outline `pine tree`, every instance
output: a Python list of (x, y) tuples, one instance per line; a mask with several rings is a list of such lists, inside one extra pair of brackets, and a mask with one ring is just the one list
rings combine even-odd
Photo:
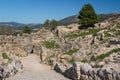
[(77, 22), (83, 26), (92, 27), (94, 24), (98, 22), (98, 18), (97, 14), (96, 14), (94, 9), (91, 4), (87, 3), (89, 4), (85, 4), (82, 8), (79, 13), (78, 20), (79, 18), (79, 22)]
[(48, 20), (47, 19), (44, 23), (43, 27), (46, 29), (50, 29), (50, 21)]
[(53, 19), (53, 20), (50, 21), (50, 24), (51, 30), (55, 30), (58, 25), (58, 22), (57, 21)]
[(30, 27), (26, 26), (24, 26), (23, 31), (23, 33), (27, 33), (30, 34), (32, 31)]

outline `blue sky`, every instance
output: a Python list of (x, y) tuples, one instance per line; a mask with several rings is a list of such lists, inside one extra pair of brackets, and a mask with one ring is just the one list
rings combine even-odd
[(64, 18), (70, 16), (78, 14), (78, 13), (84, 4), (89, 3), (91, 3), (93, 6), (96, 12), (96, 13), (101, 14), (101, 13), (105, 13), (120, 12), (120, 0), (0, 0), (0, 22), (5, 22), (14, 21), (22, 23), (42, 23), (47, 19), (51, 19), (49, 20), (54, 19), (59, 20)]

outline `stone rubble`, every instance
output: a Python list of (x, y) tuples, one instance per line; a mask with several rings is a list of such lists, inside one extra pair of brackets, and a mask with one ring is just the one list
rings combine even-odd
[(17, 58), (17, 56), (6, 53), (3, 54), (8, 54), (6, 55), (10, 58), (9, 59), (5, 59), (1, 57), (0, 62), (1, 60), (0, 67), (0, 77), (1, 79), (0, 80), (2, 80), (8, 78), (13, 75), (14, 75), (19, 72), (22, 72), (23, 70), (23, 65), (19, 58), (18, 56)]

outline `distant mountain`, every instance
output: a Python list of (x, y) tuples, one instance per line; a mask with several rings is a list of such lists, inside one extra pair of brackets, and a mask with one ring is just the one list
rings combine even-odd
[(99, 14), (98, 16), (100, 21), (103, 21), (111, 17), (118, 18), (116, 17), (120, 17), (120, 13), (112, 13), (108, 14)]
[[(78, 20), (77, 15), (74, 15), (63, 19), (59, 21), (58, 20), (59, 25), (67, 25), (72, 23), (76, 23)], [(109, 14), (99, 14), (98, 16), (100, 21), (106, 20), (107, 19), (111, 17), (120, 17), (120, 13), (111, 13)]]
[[(21, 29), (25, 26), (27, 25), (28, 26), (32, 28), (32, 29), (37, 28), (39, 28), (43, 26), (43, 24), (26, 24), (14, 22), (0, 22), (0, 27), (5, 27), (3, 26), (11, 27), (17, 29)], [(78, 22), (78, 20), (77, 15), (72, 15), (74, 16), (70, 16), (59, 21), (58, 22), (59, 25), (68, 25), (69, 24)], [(101, 21), (102, 21), (111, 17), (118, 18), (116, 17), (120, 17), (120, 13), (112, 13), (110, 14), (99, 14), (98, 16), (100, 20)]]
[(25, 24), (14, 22), (0, 22), (0, 25), (3, 25), (1, 26), (6, 25), (16, 28), (18, 28), (18, 29), (23, 27), (24, 25), (25, 27)]
[(26, 24), (14, 22), (0, 22), (0, 27), (3, 26), (7, 26), (12, 27), (17, 29), (21, 29), (25, 26), (28, 26), (32, 28), (38, 28), (42, 26), (42, 24)]
[(6, 35), (4, 34), (10, 35), (8, 34), (12, 34), (17, 30), (15, 28), (9, 25), (0, 25), (0, 35)]
[(35, 28), (39, 28), (43, 26), (43, 24), (26, 24), (33, 29)]
[(67, 25), (71, 23), (74, 23), (78, 21), (77, 15), (74, 15), (63, 19), (58, 22), (60, 26), (61, 25)]

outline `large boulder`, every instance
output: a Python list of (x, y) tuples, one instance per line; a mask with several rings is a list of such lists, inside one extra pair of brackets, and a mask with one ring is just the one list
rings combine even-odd
[(82, 65), (84, 64), (80, 62), (74, 62), (73, 66), (72, 66), (76, 71), (78, 80), (79, 78), (80, 80), (81, 71), (80, 73), (81, 69), (80, 71)]
[(70, 79), (74, 80), (78, 80), (77, 72), (76, 72), (75, 68), (72, 67), (68, 69), (64, 72), (64, 76)]
[(67, 68), (66, 67), (64, 64), (58, 62), (54, 63), (54, 66), (53, 67), (56, 72), (63, 74)]
[(83, 60), (86, 56), (86, 54), (84, 52), (80, 51), (78, 52), (74, 54), (73, 55), (74, 62), (75, 61)]
[(4, 70), (3, 74), (5, 78), (7, 78), (11, 76), (16, 74), (17, 72), (21, 72), (23, 68), (22, 63), (20, 61), (16, 61), (12, 60), (14, 61), (10, 61), (7, 63), (3, 63), (2, 65)]
[(63, 55), (62, 54), (61, 59), (64, 59), (69, 61), (73, 58), (69, 55)]
[(0, 71), (0, 80), (2, 80), (16, 74), (18, 72), (22, 72), (23, 68), (22, 62), (20, 61), (19, 57), (17, 57), (14, 55), (8, 53), (3, 53), (9, 58), (7, 59), (3, 59), (7, 57), (5, 57), (1, 58)]
[(2, 66), (0, 66), (0, 80), (3, 80), (4, 76), (3, 78), (3, 74), (4, 70)]
[(105, 62), (103, 61), (101, 63), (100, 61), (97, 65), (100, 67), (103, 67), (105, 64)]
[(93, 68), (92, 67), (90, 64), (86, 63), (84, 63), (81, 67), (81, 72), (83, 75), (87, 75), (89, 70)]
[(18, 72), (22, 72), (23, 70), (23, 65), (21, 61), (16, 61), (15, 64), (15, 68), (17, 71)]

